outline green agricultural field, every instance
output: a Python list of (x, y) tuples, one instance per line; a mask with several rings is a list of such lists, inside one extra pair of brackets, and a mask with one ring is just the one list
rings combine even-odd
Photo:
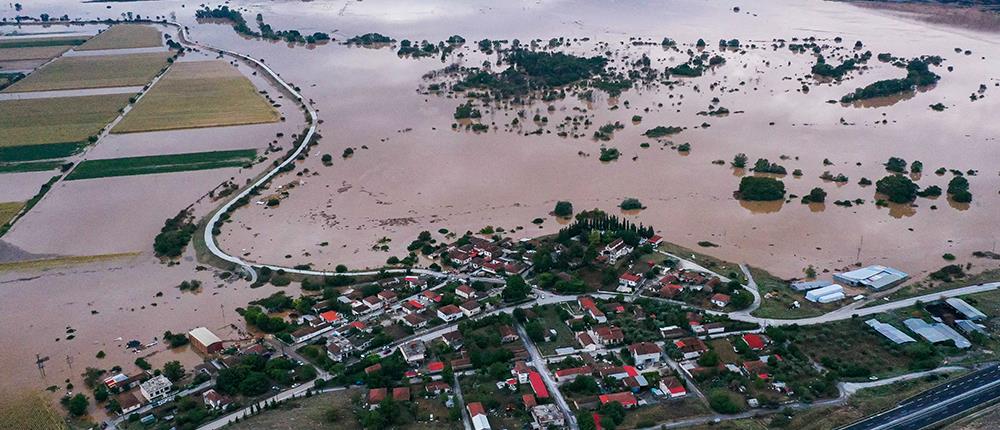
[(245, 166), (253, 161), (256, 156), (256, 150), (252, 149), (243, 150), (221, 151), (121, 158), (96, 160), (88, 160), (81, 163), (67, 176), (66, 180), (72, 180), (176, 172)]
[(18, 173), (44, 171), (57, 169), (63, 164), (63, 160), (49, 160), (45, 161), (40, 161), (16, 163), (0, 163), (0, 173)]
[(170, 52), (99, 56), (61, 57), (37, 70), (8, 88), (3, 92), (19, 92), (136, 86), (145, 85), (161, 70), (166, 66)]
[(15, 48), (47, 47), (50, 46), (73, 46), (80, 45), (87, 41), (89, 37), (81, 36), (58, 36), (56, 37), (49, 37), (10, 39), (0, 40), (0, 49)]
[(131, 48), (141, 48), (162, 46), (163, 44), (160, 31), (154, 27), (146, 25), (122, 24), (114, 25), (99, 34), (76, 49), (81, 51), (92, 50), (120, 49)]
[(53, 58), (60, 55), (71, 47), (69, 46), (42, 46), (38, 47), (10, 48), (4, 48), (0, 49), (0, 61), (14, 61), (27, 60), (46, 59)]
[(73, 142), (46, 144), (40, 144), (9, 147), (0, 146), (0, 160), (7, 162), (17, 162), (63, 158), (76, 154), (86, 146), (88, 142)]
[(0, 202), (0, 225), (4, 225), (14, 217), (21, 209), (24, 205), (24, 202)]
[(121, 133), (248, 124), (273, 122), (279, 120), (279, 115), (257, 91), (250, 81), (229, 64), (222, 61), (176, 62), (171, 68), (134, 107), (124, 119), (113, 129), (112, 133)]
[[(14, 100), (0, 101), (0, 151), (0, 155), (6, 161), (22, 161), (65, 156), (79, 149), (80, 145), (72, 142), (85, 142), (91, 136), (95, 136), (119, 114), (119, 110), (127, 105), (130, 94), (114, 94), (88, 96)], [(30, 145), (42, 145), (44, 144), (60, 144), (36, 148), (16, 148)], [(38, 157), (33, 154), (34, 149), (45, 152), (48, 157)], [(8, 158), (4, 153), (14, 153), (14, 157)]]

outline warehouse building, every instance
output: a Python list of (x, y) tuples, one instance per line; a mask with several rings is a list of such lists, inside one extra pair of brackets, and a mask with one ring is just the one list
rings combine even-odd
[(806, 293), (805, 298), (810, 301), (818, 303), (829, 303), (844, 299), (845, 295), (843, 287), (836, 284), (810, 290)]
[(879, 290), (897, 285), (908, 279), (908, 274), (899, 270), (879, 265), (874, 265), (844, 273), (834, 274), (834, 281), (856, 287), (866, 287), (875, 290)]
[(223, 344), (222, 340), (208, 329), (204, 327), (199, 327), (188, 332), (188, 337), (192, 345), (195, 349), (203, 354), (210, 355), (222, 350), (223, 348)]

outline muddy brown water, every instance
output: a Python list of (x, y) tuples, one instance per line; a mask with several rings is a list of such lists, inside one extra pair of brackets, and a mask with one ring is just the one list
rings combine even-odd
[[(225, 25), (194, 21), (194, 4), (177, 1), (94, 4), (42, 0), (25, 6), (25, 15), (58, 10), (83, 18), (118, 16), (125, 11), (175, 17), (190, 28), (193, 39), (260, 57), (301, 90), (320, 112), (322, 141), (302, 164), (319, 175), (277, 178), (275, 186), (302, 179), (276, 209), (253, 205), (240, 210), (220, 238), (223, 248), (255, 261), (291, 265), (309, 262), (320, 268), (378, 266), (391, 255), (402, 256), (408, 243), (422, 230), (476, 231), (487, 225), (513, 230), (516, 238), (555, 232), (561, 226), (549, 213), (557, 200), (572, 200), (576, 209), (599, 208), (613, 212), (624, 197), (638, 197), (647, 208), (627, 217), (654, 226), (670, 241), (693, 247), (701, 240), (721, 245), (707, 251), (720, 257), (766, 267), (779, 276), (800, 276), (803, 268), (838, 269), (859, 261), (891, 265), (918, 275), (945, 264), (939, 256), (947, 251), (968, 262), (972, 251), (990, 249), (996, 241), (1000, 158), (996, 58), (1000, 53), (997, 33), (926, 23), (908, 16), (841, 3), (786, 0), (745, 5), (735, 14), (731, 4), (694, 1), (617, 3), (612, 7), (600, 1), (511, 3), (426, 1), (304, 2), (230, 2), (247, 8), (249, 21), (259, 11), (274, 28), (329, 32), (339, 39), (374, 31), (397, 38), (438, 41), (456, 33), (468, 39), (463, 59), (399, 59), (392, 49), (351, 48), (334, 43), (309, 48), (242, 38)], [(875, 80), (902, 76), (902, 70), (872, 59), (869, 68), (838, 85), (820, 84), (806, 77), (810, 92), (799, 90), (815, 58), (779, 48), (726, 53), (726, 65), (673, 89), (630, 89), (615, 100), (599, 95), (590, 105), (571, 98), (553, 103), (552, 119), (579, 114), (573, 108), (586, 108), (596, 126), (619, 120), (627, 126), (604, 144), (620, 149), (623, 157), (607, 164), (597, 160), (601, 143), (588, 139), (563, 139), (554, 133), (528, 137), (503, 129), (515, 113), (490, 107), (483, 121), (495, 121), (501, 129), (478, 134), (450, 129), (458, 99), (417, 93), (424, 74), (456, 61), (475, 66), (487, 57), (469, 49), (477, 39), (547, 39), (560, 36), (593, 38), (566, 50), (594, 56), (596, 41), (608, 42), (614, 57), (649, 55), (658, 67), (679, 64), (687, 56), (655, 46), (627, 47), (630, 35), (658, 41), (668, 36), (685, 45), (704, 37), (713, 52), (720, 37), (765, 45), (774, 38), (843, 36), (847, 50), (859, 39), (874, 53), (889, 52), (899, 57), (940, 54), (955, 71), (933, 68), (943, 78), (934, 89), (857, 107), (825, 103)], [(270, 290), (249, 290), (240, 284), (195, 296), (177, 294), (170, 286), (207, 273), (192, 274), (192, 263), (171, 268), (144, 261), (114, 268), (79, 268), (60, 276), (0, 283), (8, 329), (3, 331), (3, 344), (19, 346), (0, 355), (16, 382), (47, 386), (52, 380), (39, 381), (33, 362), (35, 350), (53, 357), (52, 371), (65, 362), (61, 348), (72, 344), (81, 364), (117, 336), (150, 339), (168, 328), (163, 321), (218, 327), (235, 320), (228, 310)], [(887, 174), (881, 166), (891, 155), (924, 162), (925, 171), (918, 184), (946, 186), (949, 177), (931, 173), (938, 167), (980, 171), (970, 179), (974, 202), (966, 207), (945, 199), (918, 199), (915, 206), (875, 207), (875, 188), (856, 185), (861, 176), (875, 180)], [(825, 205), (739, 202), (732, 197), (740, 175), (711, 161), (730, 160), (738, 152), (804, 170), (802, 178), (783, 177), (790, 194), (803, 195), (818, 185), (829, 193)], [(692, 145), (686, 156), (640, 135), (657, 124), (689, 127), (670, 140)], [(715, 96), (734, 113), (722, 118), (698, 116)], [(80, 330), (79, 342), (54, 342), (68, 324)], [(817, 178), (825, 171), (850, 176), (848, 184), (838, 185)], [(842, 209), (833, 200), (865, 198), (865, 205)], [(383, 237), (390, 239), (390, 253), (370, 250)], [(101, 313), (91, 318), (87, 302), (104, 303)], [(524, 109), (546, 115), (548, 104), (538, 102)], [(984, 99), (969, 101), (981, 83), (988, 86)], [(161, 289), (168, 304), (147, 306)], [(333, 154), (333, 166), (323, 167), (317, 154)], [(131, 363), (130, 353), (120, 352), (113, 361)], [(350, 160), (339, 157), (346, 146), (356, 148)], [(934, 113), (928, 105), (941, 102), (949, 109)], [(530, 223), (536, 216), (546, 219), (541, 228)], [(214, 311), (221, 305), (228, 308), (225, 319)], [(630, 123), (636, 113), (644, 117), (640, 125)]]

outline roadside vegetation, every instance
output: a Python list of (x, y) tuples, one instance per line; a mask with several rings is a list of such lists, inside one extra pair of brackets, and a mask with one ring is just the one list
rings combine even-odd
[(245, 167), (256, 159), (256, 150), (252, 149), (241, 150), (219, 151), (192, 153), (148, 156), (131, 157), (111, 159), (86, 160), (81, 163), (67, 176), (66, 180), (76, 180), (123, 176), (178, 172), (233, 167)]

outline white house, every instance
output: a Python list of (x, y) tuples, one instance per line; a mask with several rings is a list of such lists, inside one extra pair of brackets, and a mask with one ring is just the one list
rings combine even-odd
[(632, 292), (638, 285), (641, 280), (641, 276), (636, 274), (630, 273), (625, 273), (620, 276), (619, 280), (619, 284), (618, 291), (623, 292)]
[(460, 297), (467, 300), (475, 297), (475, 290), (467, 285), (461, 285), (455, 289), (456, 296)]
[(467, 405), (467, 407), (472, 423), (474, 430), (491, 430), (490, 424), (483, 405), (479, 402), (472, 402)]
[(147, 401), (151, 402), (167, 394), (172, 387), (172, 383), (163, 374), (152, 378), (140, 384), (140, 392)]
[(634, 359), (635, 364), (644, 366), (654, 364), (660, 362), (662, 349), (657, 344), (650, 342), (640, 342), (628, 346), (628, 349)]
[(613, 264), (620, 258), (632, 252), (633, 248), (630, 246), (624, 243), (622, 239), (618, 239), (605, 247), (603, 254), (607, 256), (611, 264)]
[(479, 303), (475, 300), (471, 300), (461, 304), (460, 307), (462, 312), (466, 317), (470, 317), (477, 314), (481, 311), (481, 307)]
[(462, 318), (463, 314), (461, 310), (458, 306), (452, 305), (448, 305), (442, 307), (437, 310), (437, 317), (446, 322), (452, 322), (456, 321), (461, 318)]

